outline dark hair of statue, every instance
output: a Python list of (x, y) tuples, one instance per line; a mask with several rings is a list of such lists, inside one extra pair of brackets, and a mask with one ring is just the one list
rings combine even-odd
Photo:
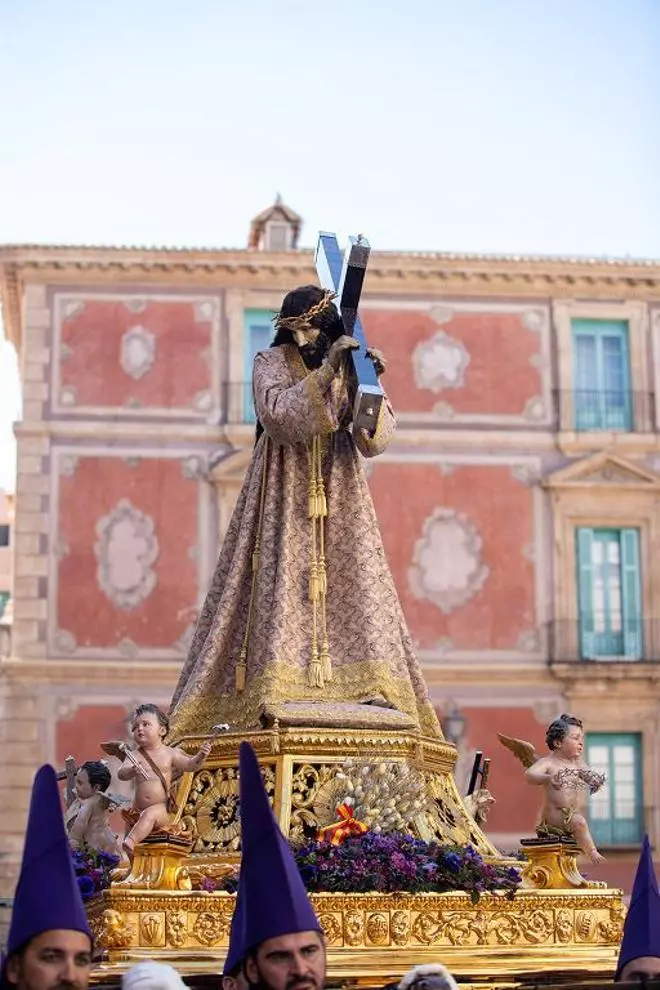
[(158, 708), (158, 706), (152, 703), (145, 703), (136, 708), (131, 720), (131, 725), (134, 726), (135, 722), (141, 715), (148, 714), (155, 715), (160, 726), (166, 730), (165, 735), (169, 733), (170, 724), (167, 715)]
[(111, 773), (107, 765), (102, 761), (86, 761), (80, 766), (80, 770), (86, 771), (90, 785), (99, 791), (105, 792), (110, 785), (111, 781)]
[(546, 744), (549, 750), (554, 751), (557, 744), (562, 742), (573, 725), (583, 729), (583, 724), (582, 720), (575, 716), (565, 713), (562, 714), (549, 725), (546, 734)]
[[(280, 311), (278, 315), (282, 318), (288, 318), (300, 316), (323, 300), (325, 292), (319, 286), (310, 284), (293, 289), (284, 297)], [(332, 343), (344, 333), (343, 324), (335, 306), (331, 304), (319, 314), (310, 320), (310, 325), (324, 332)], [(296, 342), (292, 332), (288, 327), (278, 327), (270, 346), (275, 347)], [(264, 431), (261, 423), (257, 419), (255, 434), (255, 445)]]

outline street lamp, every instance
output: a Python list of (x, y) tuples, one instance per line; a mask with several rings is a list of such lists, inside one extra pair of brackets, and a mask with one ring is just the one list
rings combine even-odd
[(442, 729), (446, 740), (457, 747), (463, 737), (467, 722), (466, 716), (460, 710), (454, 701), (449, 701), (445, 707), (444, 714), (442, 721)]

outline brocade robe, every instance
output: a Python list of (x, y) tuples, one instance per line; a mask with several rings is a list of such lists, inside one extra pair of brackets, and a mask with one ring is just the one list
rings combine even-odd
[[(219, 721), (237, 728), (257, 728), (269, 711), (286, 702), (309, 702), (327, 706), (380, 700), (406, 714), (426, 735), (440, 735), (437, 718), (429, 700), (386, 559), (372, 502), (358, 453), (370, 458), (385, 450), (395, 430), (395, 419), (388, 401), (384, 400), (374, 438), (351, 433), (352, 403), (344, 371), (336, 373), (328, 364), (309, 372), (295, 344), (285, 344), (257, 354), (252, 371), (256, 413), (265, 430), (257, 443), (172, 702), (172, 727), (177, 737), (206, 732)], [(327, 508), (323, 521), (327, 587), (324, 612), (331, 669), (320, 684), (309, 683), (315, 635), (309, 582), (314, 543), (308, 501), (313, 440), (320, 436), (319, 451)], [(237, 679), (237, 663), (246, 644), (245, 669)], [(260, 549), (254, 579), (252, 573), (254, 549)], [(317, 616), (317, 637), (321, 636), (321, 616)]]

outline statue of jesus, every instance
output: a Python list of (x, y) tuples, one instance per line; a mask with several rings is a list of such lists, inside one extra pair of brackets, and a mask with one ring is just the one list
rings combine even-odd
[[(258, 728), (300, 703), (319, 717), (303, 724), (330, 724), (335, 716), (339, 724), (362, 706), (376, 706), (385, 720), (388, 708), (407, 716), (408, 725), (436, 738), (441, 733), (413, 648), (385, 555), (372, 502), (359, 456), (373, 457), (385, 450), (395, 431), (395, 418), (388, 400), (383, 401), (373, 437), (351, 426), (356, 383), (349, 354), (358, 343), (346, 335), (331, 292), (310, 284), (288, 292), (275, 321), (276, 332), (271, 347), (255, 356), (252, 389), (258, 419), (254, 452), (172, 702), (172, 725), (177, 737), (207, 732), (210, 724), (226, 721), (236, 728)], [(383, 356), (373, 348), (369, 353), (379, 376), (386, 368)]]

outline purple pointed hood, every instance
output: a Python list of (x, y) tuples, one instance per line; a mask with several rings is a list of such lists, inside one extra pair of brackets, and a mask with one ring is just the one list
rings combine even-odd
[(237, 947), (243, 958), (265, 940), (287, 934), (321, 930), (296, 864), (293, 854), (276, 821), (264, 787), (258, 762), (253, 748), (247, 742), (240, 745), (240, 807), (242, 854), (239, 891), (235, 913), (240, 916), (236, 934), (241, 944)]
[(619, 979), (621, 971), (626, 964), (634, 959), (646, 956), (660, 957), (660, 894), (652, 860), (649, 838), (645, 835), (633, 886), (628, 912), (625, 919), (622, 941), (615, 978), (615, 981)]
[(56, 929), (80, 931), (92, 938), (72, 862), (69, 840), (66, 834), (55, 770), (49, 765), (43, 765), (34, 778), (20, 875), (15, 892), (12, 915), (7, 944), (7, 957), (39, 934)]

